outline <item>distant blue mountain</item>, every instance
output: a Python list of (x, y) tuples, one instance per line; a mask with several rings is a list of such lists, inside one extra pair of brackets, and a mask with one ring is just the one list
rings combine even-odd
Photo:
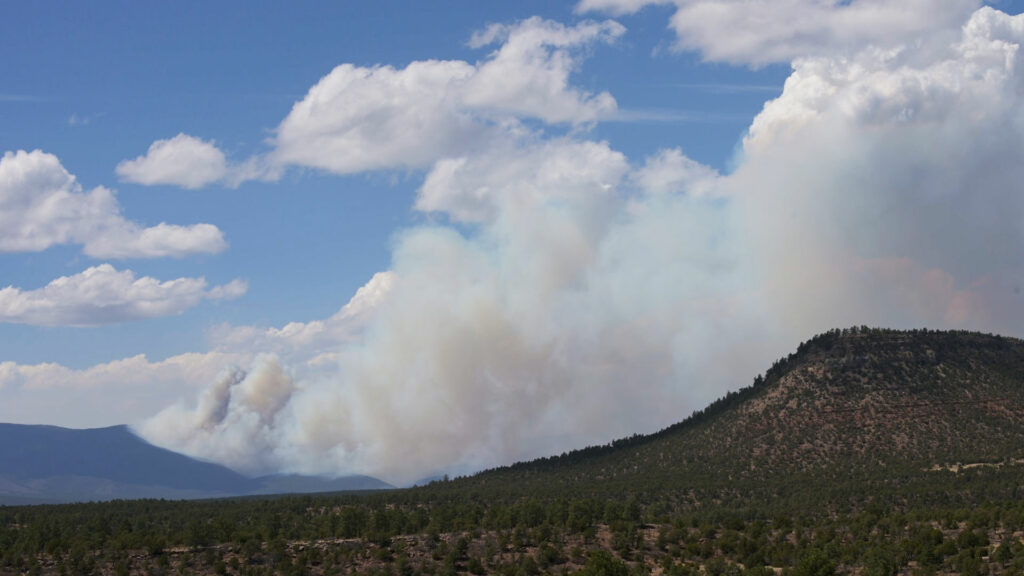
[(125, 426), (79, 430), (52, 426), (0, 424), (0, 504), (25, 504), (139, 498), (207, 498), (245, 495), (387, 489), (393, 487), (372, 477), (352, 476), (333, 479), (290, 475), (249, 478), (220, 465), (197, 460), (150, 444), (134, 434)]
[(114, 482), (142, 485), (159, 485), (169, 488), (231, 493), (239, 490), (248, 491), (257, 487), (254, 481), (222, 466), (197, 460), (150, 444), (133, 434), (126, 425), (95, 429), (76, 430), (50, 426), (36, 426), (0, 424), (0, 474), (19, 480), (25, 480), (67, 476), (103, 478)]

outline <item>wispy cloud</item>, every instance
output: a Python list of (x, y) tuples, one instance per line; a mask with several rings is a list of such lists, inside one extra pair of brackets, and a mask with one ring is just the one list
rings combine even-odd
[(35, 96), (23, 94), (18, 94), (0, 93), (0, 102), (39, 102), (45, 99)]
[(84, 114), (72, 113), (67, 120), (68, 126), (86, 126), (91, 124), (95, 120), (103, 116), (103, 113), (89, 114)]

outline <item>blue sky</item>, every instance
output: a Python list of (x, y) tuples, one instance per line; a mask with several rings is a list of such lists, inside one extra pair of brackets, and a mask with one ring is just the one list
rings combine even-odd
[(9, 55), (0, 82), (0, 342), (0, 420), (82, 426), (130, 423), (149, 440), (250, 472), (369, 473), (400, 482), (438, 472), (460, 472), (657, 429), (739, 386), (816, 332), (843, 325), (962, 328), (1018, 334), (1024, 318), (1019, 154), (1024, 150), (1023, 73), (1016, 57), (1023, 2), (831, 0), (599, 0), (495, 3), (451, 0), (442, 2), (308, 3), (7, 3), (0, 19), (0, 51)]

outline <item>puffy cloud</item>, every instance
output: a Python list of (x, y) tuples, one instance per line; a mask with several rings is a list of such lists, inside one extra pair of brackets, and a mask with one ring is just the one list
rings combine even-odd
[(287, 165), (295, 165), (322, 169), (341, 174), (396, 168), (424, 168), (441, 158), (460, 155), (501, 138), (515, 139), (529, 132), (519, 122), (523, 119), (538, 119), (549, 124), (579, 125), (616, 116), (616, 101), (606, 92), (592, 94), (571, 86), (569, 80), (587, 45), (613, 41), (626, 31), (618, 22), (584, 22), (572, 27), (534, 17), (514, 25), (493, 25), (474, 35), (469, 44), (475, 48), (501, 44), (481, 62), (424, 60), (413, 62), (400, 70), (390, 66), (361, 67), (350, 64), (339, 65), (309, 90), (277, 128), (270, 154), (253, 157), (241, 164), (230, 164), (216, 144), (182, 133), (170, 139), (154, 141), (145, 155), (119, 163), (116, 170), (122, 180), (147, 185), (167, 184), (193, 189), (218, 182), (233, 186), (250, 179), (276, 179)]
[(584, 93), (569, 85), (569, 77), (577, 63), (569, 49), (598, 42), (611, 42), (625, 33), (625, 27), (615, 22), (584, 22), (572, 27), (534, 17), (513, 26), (495, 24), (472, 36), (470, 46), (481, 47), (501, 42), (500, 47), (482, 64), (478, 64), (475, 73), (466, 84), (462, 100), (467, 107), (536, 118), (552, 124), (589, 122), (608, 117), (616, 111), (616, 102), (608, 92), (595, 95)]
[(116, 166), (116, 171), (121, 180), (149, 186), (156, 185), (171, 185), (189, 189), (197, 189), (216, 182), (235, 188), (245, 181), (254, 179), (273, 180), (279, 176), (279, 169), (267, 165), (264, 158), (256, 156), (240, 164), (229, 163), (224, 154), (215, 144), (183, 133), (169, 139), (158, 140), (151, 144), (146, 154), (131, 160), (122, 161)]
[(633, 13), (649, 5), (674, 5), (675, 11), (669, 24), (676, 34), (678, 49), (700, 52), (707, 60), (759, 66), (774, 63), (786, 63), (798, 57), (856, 51), (870, 45), (890, 47), (906, 43), (941, 40), (934, 38), (935, 34), (953, 30), (981, 4), (980, 0), (914, 0), (895, 2), (888, 0), (581, 0), (576, 7), (579, 12), (600, 11), (619, 15)]
[(117, 165), (116, 172), (122, 180), (147, 185), (174, 185), (189, 189), (196, 189), (225, 178), (228, 173), (227, 161), (223, 152), (213, 143), (181, 133), (170, 139), (158, 140), (151, 144), (146, 154), (133, 160), (125, 160)]
[(208, 289), (204, 278), (181, 278), (163, 282), (151, 277), (137, 278), (131, 270), (117, 271), (109, 263), (89, 268), (78, 274), (58, 278), (39, 289), (26, 291), (10, 286), (0, 289), (0, 322), (19, 323), (46, 326), (70, 325), (83, 326), (116, 323), (179, 314), (206, 299), (219, 300), (237, 298), (246, 292), (247, 284), (240, 280)]
[(462, 155), (501, 134), (520, 132), (518, 118), (537, 118), (549, 123), (580, 124), (612, 115), (617, 107), (609, 93), (589, 94), (569, 86), (569, 78), (579, 58), (579, 48), (598, 42), (610, 42), (625, 31), (615, 22), (587, 22), (571, 27), (533, 17), (514, 26), (494, 26), (473, 37), (473, 46), (485, 46), (500, 40), (504, 43), (483, 61), (473, 65), (463, 61), (416, 61), (401, 69), (385, 66), (366, 68), (343, 63), (319, 81), (279, 125), (269, 161), (272, 165), (297, 165), (318, 168), (338, 173), (351, 173), (381, 169), (426, 167), (440, 158)]
[(98, 258), (178, 257), (195, 253), (217, 253), (227, 248), (222, 232), (211, 224), (180, 226), (163, 223), (153, 227), (145, 227), (123, 218), (113, 192), (101, 186), (85, 193), (75, 178), (63, 168), (56, 156), (37, 150), (30, 152), (6, 152), (0, 162), (0, 252), (28, 252), (41, 251), (58, 244), (83, 244), (85, 254)]
[(400, 71), (390, 67), (364, 68), (346, 64), (337, 67), (315, 85), (301, 102), (297, 103), (278, 128), (273, 156), (278, 163), (316, 167), (339, 173), (349, 173), (393, 167), (423, 166), (439, 156), (451, 153), (481, 140), (485, 128), (468, 115), (459, 113), (455, 83), (473, 74), (473, 67), (465, 62), (424, 61), (412, 63)]

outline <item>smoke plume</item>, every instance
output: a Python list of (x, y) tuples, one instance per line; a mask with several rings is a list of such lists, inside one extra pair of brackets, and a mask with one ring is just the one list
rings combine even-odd
[(838, 56), (797, 58), (782, 96), (768, 103), (749, 128), (735, 171), (722, 175), (671, 149), (637, 160), (579, 134), (552, 137), (517, 126), (484, 147), (435, 162), (424, 180), (415, 206), (433, 223), (403, 231), (396, 240), (385, 287), (375, 278), (372, 301), (359, 307), (358, 328), (324, 346), (304, 345), (305, 362), (291, 362), (295, 348), (261, 341), (278, 356), (260, 356), (248, 371), (229, 370), (192, 405), (175, 405), (139, 427), (148, 439), (253, 472), (276, 470), (326, 474), (367, 473), (400, 484), (436, 473), (461, 473), (658, 429), (681, 419), (726, 391), (746, 384), (771, 361), (814, 333), (837, 326), (860, 325), (980, 329), (1020, 335), (1024, 319), (1024, 200), (1019, 183), (1024, 181), (1024, 77), (1018, 51), (1024, 37), (1024, 20), (985, 7), (972, 15), (954, 42), (857, 47)]

